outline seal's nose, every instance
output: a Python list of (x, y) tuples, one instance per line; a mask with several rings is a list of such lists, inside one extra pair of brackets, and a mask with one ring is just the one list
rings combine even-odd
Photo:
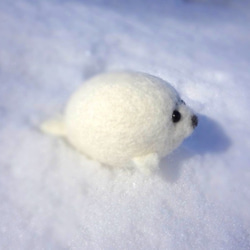
[(191, 119), (193, 129), (194, 128), (198, 125), (198, 117), (195, 115), (193, 115)]

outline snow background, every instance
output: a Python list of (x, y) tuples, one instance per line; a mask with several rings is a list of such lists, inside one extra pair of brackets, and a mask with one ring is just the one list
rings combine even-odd
[[(1, 0), (0, 5), (0, 195), (0, 249), (7, 249), (191, 249), (250, 249), (250, 173), (249, 169), (250, 155), (250, 114), (249, 109), (250, 101), (250, 31), (250, 1), (217, 0), (121, 1), (101, 1), (17, 0), (13, 1)], [(183, 143), (181, 147), (161, 162), (161, 170), (150, 178), (118, 170), (111, 171), (79, 154), (61, 139), (42, 134), (38, 128), (41, 122), (60, 113), (72, 92), (85, 80), (98, 72), (126, 69), (146, 72), (159, 76), (173, 84), (187, 104), (199, 114), (200, 122), (194, 134)]]

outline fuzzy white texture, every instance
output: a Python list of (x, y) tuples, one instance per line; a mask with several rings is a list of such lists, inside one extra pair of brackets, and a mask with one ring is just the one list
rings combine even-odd
[[(152, 0), (130, 0), (124, 1), (102, 0), (74, 0), (70, 1), (54, 0), (0, 0), (0, 7), (0, 202), (0, 248), (8, 250), (33, 250), (50, 249), (54, 250), (111, 249), (210, 250), (250, 250), (250, 167), (250, 115), (249, 111), (250, 101), (250, 64), (249, 1), (216, 0), (212, 1)], [(198, 112), (199, 124), (192, 134), (173, 152), (161, 160), (159, 171), (154, 175), (146, 176), (139, 173), (116, 168), (112, 170), (105, 168), (95, 161), (89, 160), (60, 138), (45, 135), (39, 131), (38, 126), (49, 117), (54, 118), (55, 114), (62, 113), (72, 93), (87, 79), (102, 72), (126, 70), (125, 69), (151, 73), (169, 81), (188, 105)], [(57, 129), (56, 133), (61, 134), (62, 129)]]
[[(139, 157), (146, 162), (139, 167), (143, 167), (148, 168), (147, 164), (151, 165), (153, 169), (158, 167), (157, 161), (152, 165), (151, 156), (161, 158), (171, 152), (193, 131), (192, 120), (192, 113), (188, 107), (183, 103), (178, 94), (171, 85), (159, 78), (144, 73), (128, 72), (112, 73), (102, 74), (87, 81), (70, 99), (67, 105), (64, 119), (65, 127), (65, 136), (74, 147), (91, 158), (107, 165), (115, 167), (129, 167), (137, 164)], [(175, 123), (172, 120), (172, 115), (175, 110), (179, 111), (181, 115), (181, 120)], [(133, 161), (135, 157), (137, 161)]]

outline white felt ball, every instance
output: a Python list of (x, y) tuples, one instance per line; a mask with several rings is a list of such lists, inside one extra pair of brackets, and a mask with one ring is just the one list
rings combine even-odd
[(160, 159), (172, 151), (182, 142), (184, 138), (191, 134), (198, 121), (197, 118), (181, 99), (175, 89), (168, 83), (157, 77), (152, 76), (148, 74), (131, 72), (121, 72), (117, 73), (109, 73), (100, 75), (93, 78), (84, 83), (69, 100), (62, 123), (56, 122), (45, 123), (42, 127), (45, 131), (60, 135), (64, 135), (71, 144), (78, 150), (87, 156), (104, 164), (115, 167), (129, 167), (134, 166), (146, 172), (157, 167)]

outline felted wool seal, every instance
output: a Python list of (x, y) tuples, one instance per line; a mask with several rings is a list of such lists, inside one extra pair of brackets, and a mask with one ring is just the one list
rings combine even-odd
[(143, 172), (150, 172), (158, 166), (160, 159), (168, 154), (176, 148), (186, 137), (190, 135), (198, 123), (198, 119), (182, 100), (175, 89), (167, 82), (157, 77), (145, 73), (129, 72), (118, 72), (116, 73), (108, 73), (99, 75), (89, 80), (85, 83), (73, 94), (68, 103), (62, 120), (52, 120), (44, 123), (41, 127), (45, 132), (65, 137), (75, 148), (87, 156), (106, 165), (116, 167), (134, 167), (138, 168)]

